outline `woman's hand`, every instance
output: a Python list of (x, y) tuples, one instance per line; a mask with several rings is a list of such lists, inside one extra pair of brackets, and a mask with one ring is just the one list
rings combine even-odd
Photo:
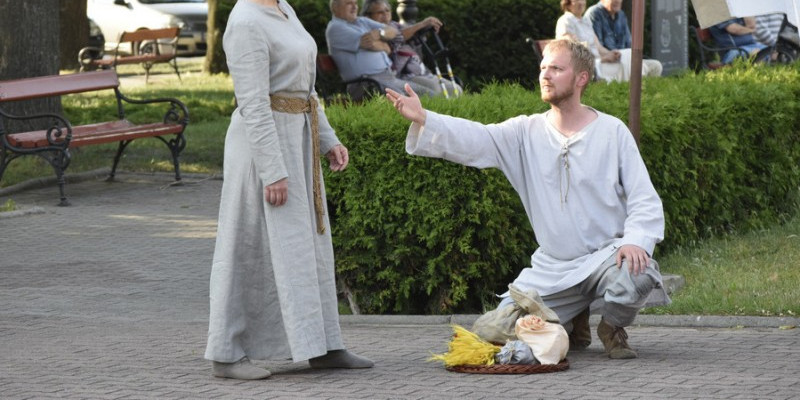
[(265, 195), (265, 201), (274, 206), (281, 206), (287, 202), (288, 198), (288, 178), (284, 178), (272, 184), (266, 186), (264, 191)]
[(422, 21), (423, 27), (431, 27), (435, 30), (434, 31), (438, 33), (440, 29), (443, 24), (438, 18), (431, 16), (426, 18)]
[(344, 170), (347, 166), (349, 162), (349, 157), (347, 148), (341, 144), (337, 144), (325, 155), (329, 161), (330, 169), (334, 171), (340, 171)]

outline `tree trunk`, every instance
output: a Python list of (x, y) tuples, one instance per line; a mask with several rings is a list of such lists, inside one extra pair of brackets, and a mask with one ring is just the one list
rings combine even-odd
[(59, 0), (60, 4), (60, 36), (60, 70), (75, 70), (79, 69), (80, 65), (78, 61), (78, 52), (88, 44), (89, 30), (87, 14), (87, 0)]
[(222, 39), (230, 12), (237, 0), (208, 0), (208, 18), (207, 23), (208, 27), (207, 40), (207, 50), (204, 62), (204, 72), (213, 74), (222, 73), (228, 73), (225, 55), (222, 46)]
[[(35, 1), (0, 1), (0, 39), (0, 75), (0, 81), (21, 78), (59, 74), (59, 0), (37, 0)], [(20, 115), (45, 113), (61, 113), (60, 97), (31, 100), (26, 101), (3, 103), (3, 110), (8, 113)], [(37, 121), (30, 123), (5, 125), (6, 129), (13, 132), (23, 129), (39, 129), (45, 127), (48, 121)]]

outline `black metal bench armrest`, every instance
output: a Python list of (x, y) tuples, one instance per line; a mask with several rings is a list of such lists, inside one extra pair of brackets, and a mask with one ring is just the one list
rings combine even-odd
[[(164, 116), (164, 122), (172, 122), (179, 123), (185, 126), (189, 123), (189, 113), (188, 109), (184, 103), (174, 98), (137, 99), (130, 98), (119, 92), (118, 93), (119, 99), (131, 104), (138, 104), (142, 105), (158, 103), (169, 103), (170, 107)], [(122, 118), (124, 115), (120, 115)]]
[[(70, 122), (58, 114), (45, 113), (28, 115), (17, 115), (9, 114), (0, 109), (0, 116), (8, 119), (21, 121), (43, 119), (49, 119), (53, 121), (52, 125), (47, 129), (46, 136), (49, 145), (60, 148), (67, 148), (72, 137), (72, 126)], [(9, 145), (5, 135), (14, 133), (7, 132), (2, 124), (0, 124), (0, 134), (3, 138), (2, 142), (4, 146), (18, 150), (20, 150)]]

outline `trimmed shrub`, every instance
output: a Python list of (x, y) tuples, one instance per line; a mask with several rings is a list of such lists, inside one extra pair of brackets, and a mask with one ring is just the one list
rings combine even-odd
[[(474, 169), (435, 159), (407, 156), (403, 146), (408, 125), (383, 98), (360, 105), (330, 106), (325, 112), (351, 153), (351, 164), (344, 173), (326, 173), (339, 280), (351, 289), (363, 313), (426, 313), (481, 312), (526, 265), (537, 244), (517, 195), (499, 171)], [(641, 151), (654, 183), (665, 205), (666, 237), (657, 254), (724, 231), (750, 229), (778, 222), (795, 208), (800, 177), (800, 143), (797, 133), (800, 128), (800, 72), (797, 67), (730, 68), (713, 73), (644, 80), (641, 116)], [(535, 92), (516, 85), (488, 84), (482, 92), (454, 100), (422, 99), (427, 109), (488, 123), (498, 122), (517, 115), (542, 112), (548, 108)], [(628, 83), (594, 84), (586, 91), (584, 103), (626, 121), (628, 117)]]

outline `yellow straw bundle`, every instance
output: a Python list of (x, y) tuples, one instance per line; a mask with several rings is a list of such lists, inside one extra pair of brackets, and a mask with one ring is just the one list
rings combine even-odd
[(466, 329), (458, 325), (453, 325), (454, 336), (448, 345), (449, 351), (443, 354), (435, 354), (427, 361), (433, 361), (438, 360), (443, 362), (446, 367), (462, 365), (494, 365), (494, 355), (502, 348), (488, 342)]

